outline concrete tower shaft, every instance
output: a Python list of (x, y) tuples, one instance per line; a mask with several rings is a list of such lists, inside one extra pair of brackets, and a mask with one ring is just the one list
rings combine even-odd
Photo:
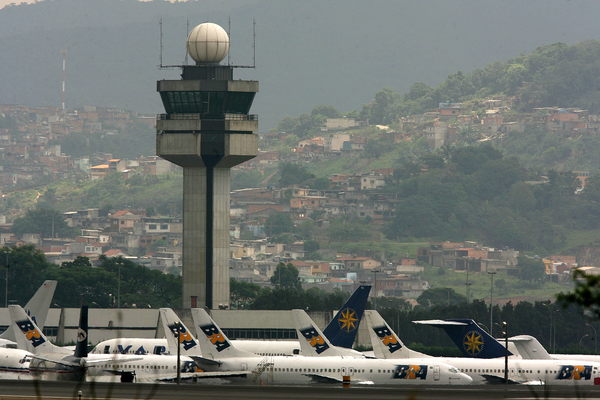
[(183, 66), (182, 80), (161, 80), (156, 83), (166, 112), (157, 117), (157, 155), (183, 167), (183, 308), (202, 307), (216, 308), (229, 305), (229, 216), (230, 168), (256, 156), (258, 147), (258, 137), (254, 132), (259, 128), (256, 116), (248, 114), (255, 95), (258, 91), (258, 81), (233, 80), (233, 67), (199, 63), (194, 66)]

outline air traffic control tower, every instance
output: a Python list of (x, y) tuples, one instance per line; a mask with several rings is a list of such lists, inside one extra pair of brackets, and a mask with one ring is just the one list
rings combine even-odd
[(184, 308), (203, 307), (214, 309), (229, 305), (229, 252), (230, 168), (256, 156), (258, 139), (255, 133), (258, 127), (256, 115), (250, 115), (249, 111), (258, 88), (258, 81), (233, 80), (234, 66), (218, 64), (226, 57), (229, 50), (229, 37), (223, 28), (213, 23), (203, 23), (192, 29), (187, 40), (187, 52), (196, 65), (182, 65), (181, 80), (159, 80), (156, 85), (167, 114), (158, 115), (156, 144), (158, 156), (183, 167), (183, 266), (182, 270), (183, 286), (182, 295)]

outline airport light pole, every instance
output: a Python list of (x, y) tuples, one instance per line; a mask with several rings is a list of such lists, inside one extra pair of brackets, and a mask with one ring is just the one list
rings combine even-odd
[(508, 329), (507, 324), (504, 320), (502, 323), (503, 329), (503, 333), (505, 341), (505, 350), (506, 348), (505, 357), (504, 378), (505, 384), (508, 384)]
[(6, 259), (5, 262), (5, 269), (6, 267), (5, 275), (5, 306), (7, 309), (8, 305), (8, 294), (9, 268), (9, 255), (8, 250), (5, 254)]
[(466, 298), (467, 304), (469, 304), (470, 292), (470, 287), (472, 284), (469, 279), (469, 266), (468, 259), (465, 265), (466, 269), (466, 280), (465, 284), (466, 288)]
[(177, 327), (177, 368), (177, 376), (176, 380), (178, 385), (180, 384), (181, 378), (181, 368), (180, 364), (181, 352), (181, 331), (180, 327)]
[(120, 308), (120, 295), (121, 277), (121, 264), (118, 260), (118, 273), (117, 292), (117, 308)]
[(590, 335), (586, 333), (587, 334), (585, 334), (580, 338), (578, 344), (581, 351), (582, 345), (582, 340), (587, 337), (590, 336)]
[(491, 271), (486, 272), (489, 274), (491, 278), (490, 295), (490, 336), (494, 337), (493, 336), (493, 296), (494, 280), (494, 276), (496, 273), (495, 271), (489, 272)]
[(594, 334), (594, 354), (597, 354), (597, 333), (596, 329), (592, 324), (588, 323), (586, 323), (586, 326), (590, 327), (593, 330)]
[(373, 274), (373, 287), (374, 291), (373, 302), (373, 306), (376, 310), (377, 309), (376, 307), (377, 291), (377, 285), (376, 287), (377, 281), (376, 276), (379, 271), (376, 269), (371, 270), (371, 271)]

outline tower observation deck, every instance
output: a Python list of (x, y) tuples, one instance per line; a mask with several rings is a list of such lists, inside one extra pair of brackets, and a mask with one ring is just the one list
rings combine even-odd
[(219, 26), (208, 22), (197, 26), (189, 33), (187, 44), (188, 54), (196, 61), (195, 65), (182, 65), (181, 80), (161, 80), (157, 82), (157, 88), (166, 112), (157, 117), (156, 155), (183, 167), (183, 265), (182, 272), (183, 284), (182, 293), (183, 307), (206, 307), (212, 309), (229, 306), (229, 252), (230, 168), (256, 156), (258, 147), (258, 136), (254, 133), (258, 128), (257, 117), (248, 113), (258, 89), (258, 81), (233, 80), (233, 66), (219, 64), (229, 50), (228, 34)]

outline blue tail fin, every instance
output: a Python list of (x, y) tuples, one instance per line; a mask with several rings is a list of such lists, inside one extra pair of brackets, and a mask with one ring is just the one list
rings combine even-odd
[(476, 322), (470, 319), (451, 319), (447, 320), (412, 321), (419, 324), (436, 326), (443, 329), (446, 333), (459, 349), (465, 357), (476, 358), (492, 358), (503, 357), (508, 354), (509, 356), (513, 354), (506, 350), (504, 346), (482, 329), (479, 326)]
[(361, 285), (355, 291), (337, 313), (324, 330), (323, 333), (332, 344), (339, 347), (352, 348), (367, 302), (371, 286), (367, 285)]
[(83, 305), (85, 306), (81, 306), (80, 312), (80, 316), (79, 325), (77, 333), (77, 341), (74, 356), (79, 358), (83, 358), (87, 357), (88, 353), (88, 347), (87, 349), (88, 341), (88, 306)]

